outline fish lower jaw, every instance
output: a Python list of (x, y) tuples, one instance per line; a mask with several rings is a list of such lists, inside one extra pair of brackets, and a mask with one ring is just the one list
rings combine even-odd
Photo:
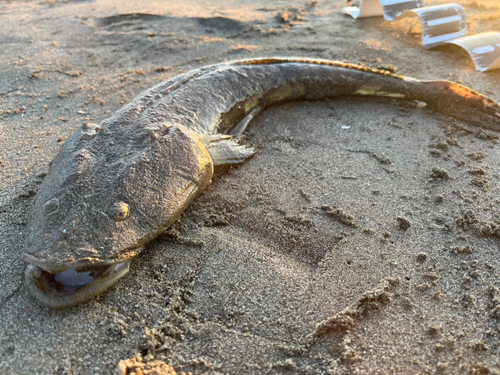
[(128, 273), (130, 263), (116, 263), (111, 265), (104, 265), (91, 267), (87, 267), (83, 269), (70, 268), (55, 274), (50, 273), (35, 265), (28, 265), (25, 272), (25, 281), (30, 294), (34, 296), (39, 302), (47, 307), (57, 309), (70, 307), (82, 303), (91, 299), (107, 289)]

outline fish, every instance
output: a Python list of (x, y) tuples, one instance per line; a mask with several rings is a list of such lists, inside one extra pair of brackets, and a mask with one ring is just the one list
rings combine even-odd
[(25, 283), (29, 292), (41, 304), (53, 309), (75, 306), (91, 299), (106, 290), (127, 274), (130, 263), (149, 242), (169, 228), (196, 197), (210, 185), (215, 171), (242, 164), (255, 155), (256, 150), (240, 142), (240, 138), (251, 122), (264, 108), (287, 101), (333, 99), (343, 96), (378, 96), (425, 103), (430, 109), (479, 127), (500, 131), (500, 106), (491, 99), (461, 85), (447, 81), (422, 81), (389, 72), (351, 64), (318, 59), (273, 57), (234, 61), (199, 68), (162, 82), (140, 94), (100, 124), (85, 123), (67, 139), (50, 165), (33, 203), (28, 222), (24, 253), (24, 259), (28, 264), (25, 273)]

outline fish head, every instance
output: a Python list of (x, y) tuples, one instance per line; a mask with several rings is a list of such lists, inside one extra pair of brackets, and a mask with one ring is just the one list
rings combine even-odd
[(86, 124), (69, 137), (52, 163), (35, 199), (29, 219), (25, 248), (24, 259), (30, 264), (25, 273), (26, 282), (29, 290), (39, 301), (50, 307), (64, 307), (77, 304), (92, 297), (101, 292), (127, 273), (130, 260), (138, 254), (145, 244), (167, 229), (202, 190), (210, 183), (213, 172), (212, 160), (197, 135), (181, 125), (162, 125), (152, 129), (121, 126)]

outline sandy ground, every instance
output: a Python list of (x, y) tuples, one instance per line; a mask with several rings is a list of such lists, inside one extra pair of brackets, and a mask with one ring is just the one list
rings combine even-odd
[[(289, 103), (271, 108), (259, 115), (245, 139), (260, 151), (250, 162), (219, 177), (168, 232), (150, 244), (132, 264), (130, 274), (96, 300), (61, 312), (44, 309), (29, 295), (23, 283), (23, 245), (27, 214), (44, 170), (67, 137), (85, 121), (100, 122), (147, 87), (185, 71), (221, 61), (262, 56), (303, 56), (343, 60), (373, 66), (397, 67), (398, 73), (422, 79), (447, 79), (462, 83), (500, 102), (500, 72), (477, 73), (467, 54), (457, 47), (443, 47), (428, 51), (420, 47), (418, 22), (414, 19), (389, 23), (379, 19), (355, 21), (339, 12), (344, 1), (183, 1), (181, 5), (148, 1), (0, 1), (0, 374), (113, 374), (140, 368), (146, 373), (255, 374), (500, 373), (500, 210), (499, 134), (472, 127), (407, 103), (384, 99), (345, 98), (333, 101)], [(471, 33), (500, 29), (500, 8), (495, 1), (464, 1)]]

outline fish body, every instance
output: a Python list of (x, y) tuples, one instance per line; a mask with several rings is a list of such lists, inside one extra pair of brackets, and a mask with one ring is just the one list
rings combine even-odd
[(186, 208), (211, 182), (215, 168), (240, 164), (252, 156), (256, 150), (237, 144), (237, 138), (260, 110), (271, 105), (292, 100), (312, 100), (351, 95), (383, 96), (425, 102), (432, 109), (485, 128), (500, 130), (500, 106), (490, 99), (463, 86), (445, 81), (423, 81), (353, 65), (322, 60), (271, 58), (230, 62), (201, 68), (163, 82), (143, 92), (99, 125), (85, 124), (69, 137), (52, 163), (35, 200), (29, 220), (24, 258), (29, 264), (24, 277), (29, 291), (44, 305), (54, 308), (69, 307), (85, 301), (102, 292), (127, 273), (130, 260), (139, 254), (144, 245), (166, 230)]

